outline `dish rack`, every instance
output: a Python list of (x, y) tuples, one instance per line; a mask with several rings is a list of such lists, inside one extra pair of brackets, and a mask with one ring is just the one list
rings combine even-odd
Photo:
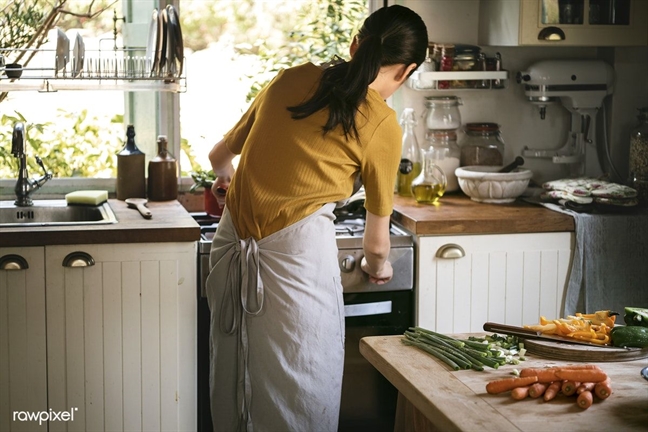
[(4, 55), (5, 59), (9, 57), (6, 53), (11, 52), (11, 57), (32, 58), (27, 66), (11, 69), (4, 65), (0, 66), (0, 91), (26, 91), (55, 92), (61, 90), (108, 90), (186, 92), (186, 62), (184, 57), (159, 67), (156, 61), (147, 57), (145, 48), (117, 48), (86, 50), (80, 56), (75, 50), (45, 49), (12, 49), (0, 48), (0, 55)]

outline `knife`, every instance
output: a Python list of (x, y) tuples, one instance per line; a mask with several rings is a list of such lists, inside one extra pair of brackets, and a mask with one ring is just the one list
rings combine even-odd
[(526, 328), (496, 323), (488, 322), (483, 325), (483, 330), (495, 333), (501, 333), (516, 336), (527, 339), (536, 339), (549, 340), (558, 342), (591, 346), (599, 348), (614, 348), (618, 349), (621, 347), (616, 347), (609, 345), (603, 345), (567, 337), (558, 335), (543, 334), (543, 333), (530, 329)]

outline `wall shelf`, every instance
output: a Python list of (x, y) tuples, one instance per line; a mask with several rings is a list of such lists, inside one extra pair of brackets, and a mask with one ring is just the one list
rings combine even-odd
[[(408, 87), (416, 91), (477, 90), (481, 90), (500, 89), (505, 88), (508, 77), (508, 71), (504, 70), (502, 71), (446, 71), (424, 72), (414, 72), (407, 82)], [(439, 87), (439, 82), (448, 82), (448, 88)], [(495, 83), (499, 81), (499, 85)]]

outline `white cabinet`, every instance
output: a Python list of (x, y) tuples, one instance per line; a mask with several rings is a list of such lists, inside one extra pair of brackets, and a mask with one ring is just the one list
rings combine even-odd
[[(482, 331), (484, 322), (493, 322), (520, 325), (538, 322), (539, 316), (558, 317), (562, 312), (575, 236), (570, 232), (548, 233), (445, 236), (418, 236), (416, 316), (417, 325), (443, 333), (456, 333)], [(440, 257), (445, 250), (447, 258)]]
[[(42, 393), (42, 406), (55, 412), (68, 411), (74, 413), (74, 421), (49, 421), (49, 431), (88, 431), (129, 430), (133, 431), (196, 430), (196, 246), (194, 242), (178, 243), (47, 246), (43, 248), (19, 248), (20, 253), (33, 249), (41, 249), (40, 275), (23, 283), (29, 293), (41, 285), (40, 341), (47, 344), (47, 354), (41, 356), (42, 372), (30, 363), (21, 367)], [(36, 266), (30, 265), (29, 271), (0, 271), (0, 306), (4, 300), (5, 281), (11, 277), (27, 279)], [(14, 318), (10, 315), (8, 320), (12, 327), (7, 331), (0, 323), (0, 345), (5, 334), (14, 339), (20, 338), (23, 317)], [(3, 386), (0, 381), (0, 408), (3, 422), (7, 410)], [(6, 367), (0, 363), (0, 379), (4, 379)], [(31, 402), (33, 392), (26, 396)], [(0, 350), (0, 362), (5, 355)], [(32, 430), (35, 423), (27, 423)], [(12, 300), (18, 306), (21, 300)]]
[(0, 431), (47, 431), (47, 422), (39, 426), (37, 422), (24, 422), (26, 413), (47, 411), (46, 326), (44, 247), (30, 247), (17, 250), (10, 248), (0, 248)]
[(540, 45), (547, 46), (646, 46), (648, 42), (648, 3), (644, 0), (480, 0), (478, 44), (496, 46)]

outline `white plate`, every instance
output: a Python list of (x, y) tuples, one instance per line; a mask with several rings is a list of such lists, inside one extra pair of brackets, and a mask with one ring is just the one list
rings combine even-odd
[(83, 39), (79, 33), (77, 33), (76, 36), (73, 51), (73, 65), (72, 76), (74, 77), (78, 76), (84, 67), (85, 45)]
[(65, 68), (69, 60), (69, 40), (65, 33), (59, 28), (57, 28), (57, 43), (55, 65), (57, 72)]
[(159, 14), (157, 9), (154, 9), (152, 15), (149, 27), (146, 55), (147, 66), (151, 76), (156, 76), (159, 62), (158, 43), (160, 32), (160, 26), (161, 22), (159, 18)]

